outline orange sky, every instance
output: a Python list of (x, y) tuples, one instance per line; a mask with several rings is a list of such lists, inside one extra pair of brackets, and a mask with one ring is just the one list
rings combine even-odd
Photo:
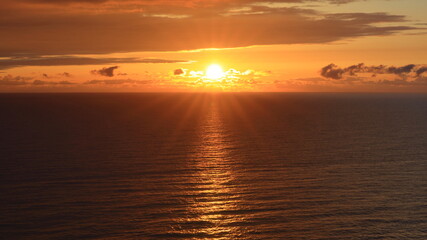
[[(427, 7), (425, 2), (417, 0), (284, 0), (257, 1), (252, 0), (28, 0), (3, 0), (0, 9), (0, 92), (86, 92), (111, 91), (131, 92), (162, 91), (282, 91), (397, 92), (427, 92), (427, 18), (422, 10)], [(206, 78), (206, 69), (212, 64), (219, 64), (224, 72), (218, 80)]]

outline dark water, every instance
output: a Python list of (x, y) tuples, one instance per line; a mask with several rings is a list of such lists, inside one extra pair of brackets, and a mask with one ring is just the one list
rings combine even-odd
[(361, 94), (4, 94), (0, 96), (0, 164), (1, 196), (0, 239), (427, 239), (427, 95)]

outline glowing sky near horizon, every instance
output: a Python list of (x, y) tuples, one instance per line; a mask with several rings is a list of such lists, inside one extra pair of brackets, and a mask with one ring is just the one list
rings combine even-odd
[[(331, 1), (327, 0), (308, 1), (280, 0), (273, 1), (233, 0), (210, 1), (206, 0), (179, 1), (115, 0), (5, 0), (0, 8), (2, 32), (6, 33), (0, 40), (0, 92), (73, 92), (122, 91), (127, 92), (172, 91), (308, 91), (427, 92), (426, 56), (427, 52), (427, 18), (424, 13), (426, 3), (422, 1), (372, 0)], [(211, 70), (209, 79), (223, 79), (214, 84), (210, 81), (203, 81), (203, 74), (213, 62), (222, 69)], [(222, 78), (221, 72), (228, 77)]]

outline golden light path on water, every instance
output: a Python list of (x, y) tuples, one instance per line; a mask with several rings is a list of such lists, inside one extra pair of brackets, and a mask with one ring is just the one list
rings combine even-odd
[(188, 202), (187, 217), (179, 220), (183, 224), (190, 228), (184, 229), (179, 226), (174, 228), (173, 232), (182, 235), (197, 236), (197, 238), (234, 239), (243, 235), (244, 231), (243, 227), (235, 223), (244, 221), (244, 217), (237, 213), (241, 210), (241, 196), (239, 190), (236, 186), (236, 174), (233, 169), (234, 159), (230, 150), (233, 148), (232, 142), (227, 134), (217, 103), (214, 99), (210, 99), (209, 108), (204, 119), (200, 125), (199, 134), (199, 142), (194, 150), (194, 154), (189, 159), (192, 168), (196, 169), (195, 173), (189, 176), (188, 180), (195, 188), (194, 192), (188, 193), (193, 196)]

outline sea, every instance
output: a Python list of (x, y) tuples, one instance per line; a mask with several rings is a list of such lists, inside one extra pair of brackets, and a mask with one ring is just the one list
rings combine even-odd
[(408, 239), (427, 239), (427, 94), (361, 93), (40, 93), (36, 94), (0, 94), (0, 239), (14, 240), (27, 239), (102, 239), (108, 240), (131, 239)]

